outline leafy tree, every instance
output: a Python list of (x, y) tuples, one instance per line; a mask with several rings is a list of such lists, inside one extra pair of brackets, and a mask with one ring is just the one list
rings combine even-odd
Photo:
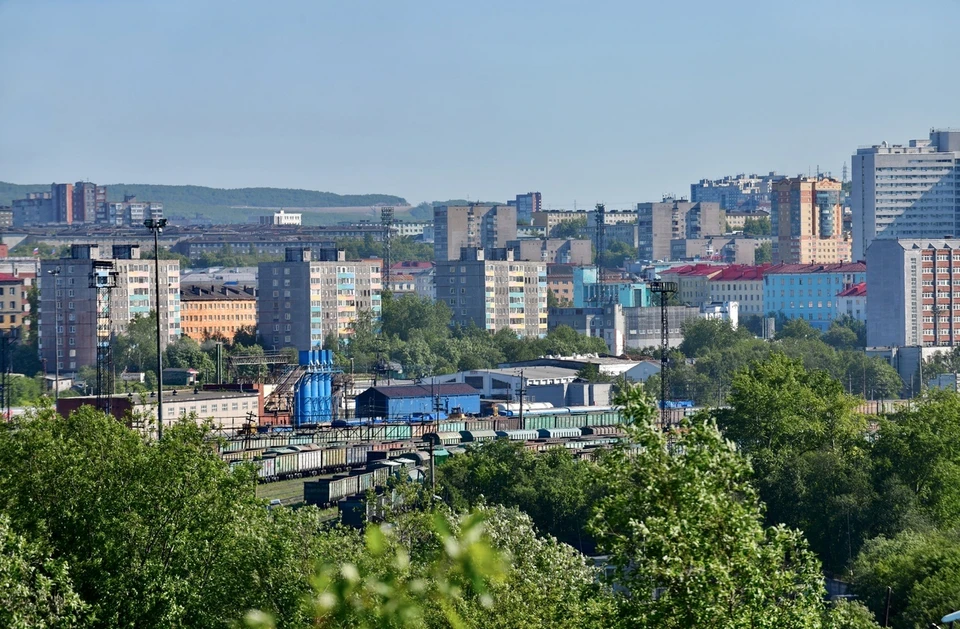
[(16, 419), (15, 430), (0, 432), (0, 509), (8, 515), (13, 529), (31, 534), (49, 550), (49, 557), (69, 565), (75, 593), (90, 607), (93, 626), (221, 627), (226, 619), (239, 618), (246, 609), (259, 607), (286, 618), (295, 618), (307, 581), (301, 570), (305, 558), (298, 544), (285, 540), (298, 527), (280, 526), (254, 496), (254, 478), (251, 469), (230, 470), (206, 441), (206, 432), (192, 421), (169, 428), (160, 443), (149, 443), (114, 419), (86, 405), (63, 419), (45, 407)]
[(555, 448), (539, 456), (523, 448), (521, 444), (505, 440), (497, 440), (467, 454), (450, 460), (437, 470), (438, 490), (445, 503), (459, 510), (471, 509), (486, 503), (518, 508), (530, 516), (537, 529), (583, 551), (593, 549), (592, 537), (584, 530), (592, 509), (603, 490), (596, 484), (591, 464), (576, 459), (563, 448)]
[(878, 479), (897, 485), (902, 484), (916, 499), (924, 514), (933, 521), (945, 526), (953, 526), (960, 517), (960, 450), (957, 446), (960, 438), (960, 397), (953, 391), (933, 390), (925, 393), (918, 404), (900, 410), (888, 419), (882, 419), (879, 424), (880, 430), (874, 447)]
[(772, 262), (772, 244), (769, 242), (763, 242), (755, 249), (754, 256), (754, 261), (755, 265), (768, 264)]
[(0, 515), (0, 589), (0, 624), (11, 629), (44, 628), (69, 628), (86, 625), (88, 619), (88, 607), (75, 592), (66, 563), (52, 558), (40, 546), (12, 530), (9, 516)]
[(743, 234), (750, 237), (770, 236), (772, 232), (772, 227), (770, 218), (766, 217), (755, 218), (747, 218), (744, 223)]
[(728, 408), (718, 409), (715, 413), (719, 427), (750, 458), (759, 495), (767, 505), (766, 520), (772, 524), (781, 523), (804, 530), (812, 546), (830, 570), (838, 571), (852, 558), (863, 541), (875, 533), (881, 519), (875, 511), (881, 508), (873, 489), (865, 419), (854, 412), (857, 400), (845, 394), (840, 383), (823, 371), (807, 371), (799, 361), (778, 353), (735, 376), (731, 395), (727, 397)]
[(781, 527), (764, 528), (762, 521), (762, 505), (750, 482), (750, 466), (720, 434), (714, 426), (700, 418), (666, 435), (649, 423), (654, 411), (639, 387), (618, 399), (626, 416), (633, 421), (632, 435), (636, 448), (617, 450), (600, 461), (601, 482), (606, 489), (591, 524), (602, 552), (608, 554), (616, 573), (613, 581), (626, 591), (618, 600), (617, 625), (627, 627), (818, 627), (823, 619), (823, 586), (819, 563), (798, 532)]
[(554, 292), (548, 288), (547, 293), (547, 304), (548, 308), (552, 308), (559, 307), (560, 303)]
[(684, 356), (695, 357), (713, 350), (728, 347), (741, 340), (745, 340), (750, 338), (747, 332), (741, 328), (734, 329), (729, 321), (713, 319), (694, 319), (685, 321), (682, 325), (683, 340), (679, 349)]
[(844, 315), (832, 322), (830, 327), (823, 337), (824, 341), (839, 350), (850, 349), (861, 349), (866, 347), (866, 326), (864, 322), (854, 319), (848, 315)]
[(636, 260), (638, 252), (636, 248), (623, 241), (615, 241), (606, 248), (601, 257), (600, 264), (605, 267), (613, 268), (622, 266), (624, 259)]
[(820, 340), (820, 332), (804, 319), (790, 319), (785, 325), (781, 326), (776, 335), (776, 340), (790, 339), (813, 340)]
[(560, 238), (562, 239), (577, 238), (583, 234), (587, 227), (587, 219), (585, 215), (572, 220), (562, 222), (554, 226), (549, 233), (549, 238)]
[(885, 618), (888, 587), (890, 592), (890, 626), (896, 629), (908, 629), (933, 626), (943, 616), (960, 608), (960, 531), (953, 529), (946, 531), (906, 531), (892, 538), (879, 537), (867, 542), (852, 568), (856, 590), (879, 618)]
[(208, 383), (215, 381), (216, 371), (216, 365), (208, 353), (203, 350), (198, 342), (184, 334), (165, 348), (165, 367), (174, 368), (192, 368), (199, 371), (199, 378), (201, 382)]

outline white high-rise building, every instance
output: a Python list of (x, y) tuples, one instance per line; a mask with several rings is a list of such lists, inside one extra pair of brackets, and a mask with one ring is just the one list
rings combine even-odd
[(852, 182), (853, 258), (862, 261), (870, 244), (876, 238), (890, 239), (905, 238), (919, 239), (951, 237), (960, 234), (960, 130), (931, 130), (929, 140), (912, 140), (906, 145), (889, 145), (885, 142), (878, 145), (858, 149), (852, 160)]

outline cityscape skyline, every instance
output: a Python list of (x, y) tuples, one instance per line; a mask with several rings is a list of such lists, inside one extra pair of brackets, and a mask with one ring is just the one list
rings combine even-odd
[[(400, 195), (412, 203), (459, 198), (503, 202), (519, 191), (541, 190), (545, 208), (591, 206), (600, 201), (614, 209), (671, 195), (688, 196), (690, 182), (737, 173), (840, 173), (860, 145), (909, 142), (930, 127), (950, 128), (960, 86), (945, 80), (960, 43), (947, 38), (913, 36), (910, 46), (876, 46), (877, 41), (928, 31), (930, 23), (949, 23), (960, 15), (960, 3), (941, 1), (907, 9), (889, 2), (835, 6), (820, 2), (793, 7), (751, 5), (748, 11), (696, 2), (684, 9), (609, 2), (586, 14), (571, 5), (531, 3), (518, 6), (393, 5), (365, 15), (360, 7), (291, 3), (282, 11), (252, 3), (13, 3), (0, 4), (0, 20), (9, 27), (0, 48), (6, 71), (0, 87), (11, 98), (0, 99), (1, 179), (21, 183), (85, 180), (190, 184), (229, 188), (261, 186)], [(938, 99), (916, 99), (913, 91), (883, 88), (908, 69), (913, 84), (938, 84)], [(797, 67), (811, 69), (817, 89), (799, 90)]]

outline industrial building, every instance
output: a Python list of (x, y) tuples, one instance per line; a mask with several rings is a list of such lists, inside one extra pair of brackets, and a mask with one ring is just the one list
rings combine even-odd
[(356, 399), (356, 416), (360, 418), (383, 418), (392, 419), (426, 417), (433, 417), (435, 410), (439, 407), (439, 417), (442, 418), (452, 413), (457, 412), (468, 415), (476, 415), (480, 413), (480, 392), (471, 385), (460, 383), (439, 383), (390, 386), (374, 386), (359, 394)]
[(522, 392), (524, 402), (534, 402), (549, 403), (556, 407), (575, 406), (605, 406), (610, 404), (611, 385), (607, 383), (596, 383), (578, 382), (578, 369), (549, 366), (531, 366), (473, 370), (438, 376), (428, 379), (438, 386), (454, 386), (447, 383), (461, 383), (474, 389), (487, 400), (519, 401)]

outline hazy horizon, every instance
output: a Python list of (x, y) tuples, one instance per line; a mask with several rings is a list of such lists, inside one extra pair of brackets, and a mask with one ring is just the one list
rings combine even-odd
[(960, 44), (949, 32), (960, 16), (960, 1), (936, 0), (915, 6), (885, 1), (836, 4), (819, 1), (799, 5), (689, 2), (671, 6), (621, 2), (592, 3), (552, 2), (461, 4), (428, 2), (381, 5), (288, 3), (91, 0), (87, 2), (0, 0), (2, 75), (0, 79), (0, 180), (17, 183), (89, 180), (229, 188), (269, 187), (401, 196), (411, 203), (457, 198), (504, 201), (523, 191), (541, 190), (546, 207), (590, 207), (601, 200), (614, 209), (672, 194), (687, 195), (692, 181), (740, 173), (805, 173), (819, 170), (837, 175), (859, 145), (925, 138), (930, 127), (960, 126), (960, 85), (954, 80)]

